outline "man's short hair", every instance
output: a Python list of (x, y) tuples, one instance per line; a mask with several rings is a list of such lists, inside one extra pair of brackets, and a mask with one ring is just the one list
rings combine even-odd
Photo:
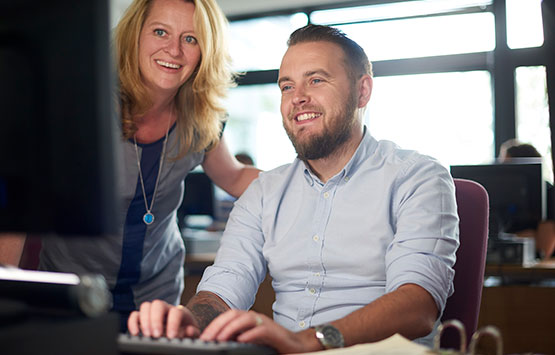
[(343, 49), (346, 69), (352, 80), (357, 80), (363, 75), (367, 74), (372, 76), (372, 65), (363, 49), (357, 43), (346, 36), (341, 30), (327, 26), (310, 24), (294, 31), (290, 36), (287, 45), (292, 46), (300, 43), (326, 41), (336, 44)]

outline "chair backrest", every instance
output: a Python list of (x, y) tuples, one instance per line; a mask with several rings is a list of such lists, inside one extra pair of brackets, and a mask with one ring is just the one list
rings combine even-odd
[[(483, 186), (476, 182), (464, 179), (454, 179), (459, 219), (459, 231), (460, 245), (456, 255), (457, 259), (455, 264), (454, 293), (448, 300), (441, 321), (456, 319), (462, 322), (466, 330), (467, 345), (472, 334), (476, 331), (480, 307), (484, 276), (487, 246), (489, 210), (489, 200), (487, 192)], [(459, 341), (458, 334), (446, 332), (441, 341), (442, 348), (458, 348)]]

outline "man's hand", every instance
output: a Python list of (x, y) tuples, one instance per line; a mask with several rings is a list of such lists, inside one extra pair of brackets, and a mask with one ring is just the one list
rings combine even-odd
[(198, 325), (191, 311), (185, 307), (181, 306), (173, 306), (161, 300), (154, 300), (156, 301), (142, 303), (139, 311), (133, 311), (128, 318), (128, 330), (133, 335), (137, 335), (141, 332), (144, 336), (157, 338), (164, 336), (170, 338), (197, 337), (201, 334)]
[(251, 311), (229, 310), (216, 318), (210, 324), (201, 334), (200, 339), (208, 341), (226, 341), (231, 340), (240, 342), (261, 344), (269, 346), (277, 350), (278, 353), (298, 353), (317, 350), (321, 349), (313, 330), (304, 331), (298, 333), (292, 332), (279, 325), (265, 315)]

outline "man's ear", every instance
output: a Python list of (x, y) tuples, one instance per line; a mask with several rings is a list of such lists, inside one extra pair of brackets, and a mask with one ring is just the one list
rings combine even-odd
[(358, 108), (360, 108), (365, 107), (368, 103), (370, 99), (372, 91), (373, 85), (373, 80), (371, 76), (367, 74), (365, 74), (359, 79), (358, 84)]

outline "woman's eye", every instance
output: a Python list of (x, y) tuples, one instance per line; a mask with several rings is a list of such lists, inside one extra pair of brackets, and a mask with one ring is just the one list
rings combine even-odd
[(187, 43), (191, 44), (195, 44), (197, 43), (197, 39), (194, 36), (188, 35), (184, 37), (184, 41)]
[(157, 36), (161, 36), (160, 37), (165, 35), (166, 33), (166, 31), (161, 29), (155, 29), (154, 32)]

